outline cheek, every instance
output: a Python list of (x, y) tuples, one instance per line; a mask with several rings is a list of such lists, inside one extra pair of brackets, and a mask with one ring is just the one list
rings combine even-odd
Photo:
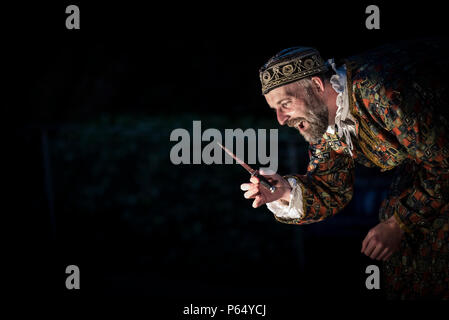
[(307, 114), (307, 109), (303, 102), (297, 101), (293, 103), (292, 104), (292, 113), (297, 116), (303, 116)]

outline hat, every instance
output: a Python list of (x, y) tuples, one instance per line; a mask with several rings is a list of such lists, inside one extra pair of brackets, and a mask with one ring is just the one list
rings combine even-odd
[(323, 73), (327, 71), (328, 67), (324, 62), (316, 49), (308, 47), (292, 47), (279, 52), (260, 68), (259, 73), (260, 79), (262, 86), (262, 92), (264, 95), (273, 89), (288, 84), (315, 74)]

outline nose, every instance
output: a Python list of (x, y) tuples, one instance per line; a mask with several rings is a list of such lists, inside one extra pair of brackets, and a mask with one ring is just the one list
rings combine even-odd
[(283, 110), (278, 109), (276, 112), (277, 115), (277, 119), (280, 125), (285, 125), (285, 124), (289, 118), (290, 117), (281, 111)]

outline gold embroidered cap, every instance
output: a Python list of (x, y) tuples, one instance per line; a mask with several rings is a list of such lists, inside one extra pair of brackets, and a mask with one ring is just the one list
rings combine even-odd
[(296, 81), (309, 76), (325, 72), (328, 70), (328, 66), (324, 62), (316, 49), (308, 47), (292, 47), (279, 52), (260, 68), (259, 73), (260, 79), (262, 86), (262, 92), (264, 95), (273, 89)]

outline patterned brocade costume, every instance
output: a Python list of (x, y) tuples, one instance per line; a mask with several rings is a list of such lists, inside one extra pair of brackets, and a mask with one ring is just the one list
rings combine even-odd
[(412, 299), (427, 298), (449, 299), (449, 140), (448, 113), (449, 105), (447, 79), (449, 75), (449, 49), (439, 41), (428, 40), (417, 42), (411, 42), (396, 46), (386, 46), (346, 60), (348, 92), (350, 103), (350, 111), (355, 120), (356, 137), (352, 137), (353, 149), (351, 156), (344, 139), (332, 133), (325, 133), (319, 143), (309, 146), (310, 161), (305, 175), (287, 176), (294, 178), (301, 189), (304, 216), (298, 219), (275, 217), (280, 222), (292, 224), (305, 224), (320, 221), (335, 214), (348, 204), (353, 195), (354, 170), (355, 162), (371, 167), (378, 167), (383, 171), (396, 168), (397, 172), (388, 197), (383, 201), (379, 215), (382, 222), (393, 215), (405, 233), (400, 248), (383, 266), (388, 298)]

